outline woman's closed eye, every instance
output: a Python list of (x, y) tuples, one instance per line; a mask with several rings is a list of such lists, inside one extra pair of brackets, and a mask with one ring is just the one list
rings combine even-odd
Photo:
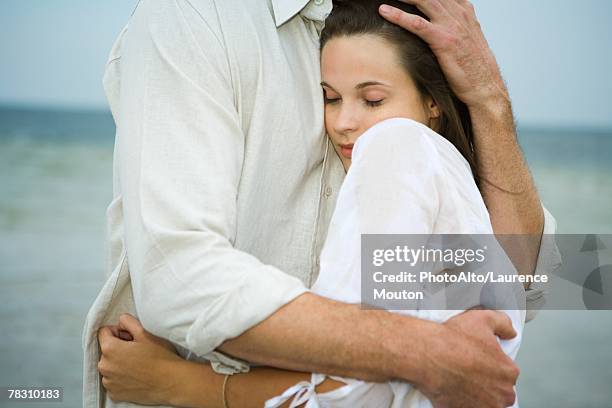
[(382, 99), (375, 100), (365, 99), (365, 102), (368, 107), (377, 107), (383, 104), (384, 100), (384, 98)]
[(376, 87), (369, 86), (364, 88), (360, 95), (365, 104), (370, 108), (377, 107), (383, 104), (387, 96), (387, 92), (382, 91)]
[[(360, 95), (363, 102), (367, 107), (372, 108), (382, 105), (385, 99), (382, 95)], [(334, 104), (338, 103), (342, 101), (342, 99), (339, 94), (323, 89), (324, 104)]]
[(324, 103), (327, 104), (333, 104), (338, 102), (342, 99), (341, 98), (337, 97), (336, 98), (332, 98), (325, 96), (324, 97)]
[(332, 104), (337, 102), (342, 99), (337, 95), (324, 89), (323, 93), (324, 99), (324, 103), (327, 104)]
[[(382, 105), (384, 101), (384, 99), (374, 100), (364, 99), (364, 103), (369, 107), (376, 107)], [(324, 103), (327, 104), (333, 104), (337, 103), (341, 101), (341, 97), (332, 97), (324, 96)]]

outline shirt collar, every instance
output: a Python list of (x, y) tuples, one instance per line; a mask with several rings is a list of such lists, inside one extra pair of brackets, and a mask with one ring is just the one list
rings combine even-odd
[(311, 8), (315, 6), (320, 7), (322, 11), (321, 13), (309, 13), (305, 17), (323, 22), (331, 10), (331, 6), (332, 0), (311, 0), (309, 6), (309, 0), (271, 0), (276, 27), (279, 27), (307, 7)]

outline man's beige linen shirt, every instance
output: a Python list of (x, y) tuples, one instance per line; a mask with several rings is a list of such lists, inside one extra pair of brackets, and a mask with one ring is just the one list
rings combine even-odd
[[(324, 19), (331, 10), (331, 0), (222, 0), (142, 0), (112, 49), (103, 82), (117, 127), (114, 163), (114, 197), (108, 209), (109, 278), (89, 312), (83, 336), (85, 352), (84, 406), (97, 406), (103, 398), (96, 366), (99, 356), (96, 331), (103, 324), (114, 323), (121, 312), (136, 313), (147, 329), (201, 356), (209, 354), (225, 340), (238, 336), (310, 288), (318, 273), (318, 258), (344, 171), (325, 137), (320, 79), (318, 38)], [(547, 213), (546, 232), (554, 231), (554, 221)]]

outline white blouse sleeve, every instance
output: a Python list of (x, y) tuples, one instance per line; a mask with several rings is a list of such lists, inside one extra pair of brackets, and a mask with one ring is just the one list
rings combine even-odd
[(355, 203), (358, 212), (359, 230), (363, 233), (392, 234), (429, 234), (433, 232), (440, 204), (439, 194), (445, 183), (441, 173), (441, 160), (437, 150), (428, 134), (431, 130), (416, 122), (406, 119), (390, 119), (377, 124), (361, 136), (355, 148), (352, 166), (347, 177), (355, 184)]
[[(379, 123), (364, 133), (355, 145), (352, 164), (341, 190), (321, 258), (321, 269), (319, 277), (311, 289), (315, 293), (341, 301), (353, 303), (360, 297), (359, 246), (360, 235), (364, 233), (391, 234), (431, 234), (434, 230), (440, 204), (439, 193), (445, 186), (441, 171), (441, 160), (431, 139), (430, 130), (415, 122), (405, 119), (391, 119)], [(291, 407), (304, 405), (309, 408), (346, 407), (362, 406), (386, 408), (394, 405), (394, 401), (410, 400), (425, 403), (427, 399), (418, 393), (410, 393), (414, 390), (410, 384), (370, 383), (348, 378), (331, 377), (347, 385), (327, 393), (317, 393), (315, 387), (326, 378), (324, 374), (313, 373), (310, 381), (303, 381), (286, 390), (283, 394), (267, 401), (266, 408), (280, 407), (290, 401)], [(410, 406), (420, 407), (419, 402)]]

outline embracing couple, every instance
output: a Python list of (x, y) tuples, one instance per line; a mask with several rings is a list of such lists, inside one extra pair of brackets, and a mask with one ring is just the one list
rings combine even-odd
[[(542, 244), (541, 234), (554, 232), (555, 221), (543, 208), (518, 144), (507, 90), (469, 2), (461, 0), (374, 1), (370, 0), (260, 0), (238, 1), (192, 0), (142, 0), (111, 51), (104, 82), (117, 128), (114, 162), (114, 198), (108, 209), (109, 278), (92, 306), (84, 330), (84, 407), (129, 406), (136, 404), (200, 407), (302, 406), (315, 407), (503, 407), (517, 405), (515, 387), (519, 371), (514, 362), (526, 317), (524, 312), (478, 310), (399, 313), (360, 308), (360, 236), (364, 233), (439, 234), (522, 234), (533, 237), (510, 255), (520, 274), (546, 273), (555, 266), (554, 249)], [(541, 296), (541, 289), (526, 288), (527, 307)]]

